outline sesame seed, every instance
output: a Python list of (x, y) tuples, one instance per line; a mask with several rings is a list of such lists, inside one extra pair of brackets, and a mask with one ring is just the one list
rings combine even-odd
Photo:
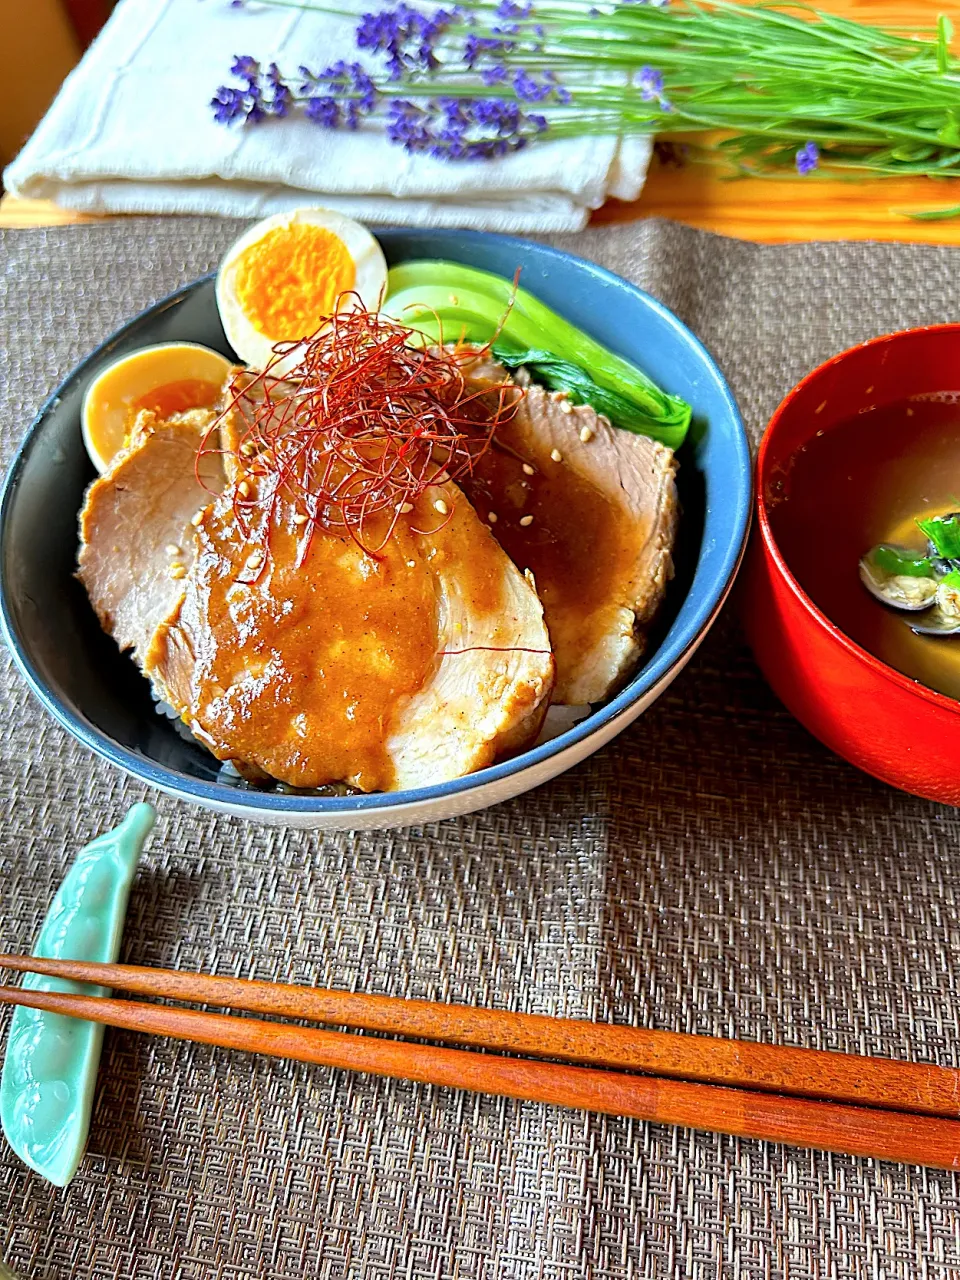
[(573, 411), (573, 407), (567, 399), (564, 399), (559, 402), (559, 409), (565, 414), (571, 414)]
[(528, 514), (524, 516), (520, 519), (519, 523), (521, 527), (529, 527), (533, 522), (534, 517)]
[(264, 558), (264, 554), (262, 550), (256, 547), (250, 554), (248, 558), (248, 563), (251, 567), (255, 567), (262, 563)]
[(437, 512), (442, 515), (448, 514), (449, 509), (447, 503), (442, 499), (437, 499), (434, 503), (434, 507)]
[(194, 527), (198, 527), (202, 521), (203, 517), (203, 511), (197, 511), (191, 519), (191, 523)]
[(489, 511), (487, 515), (487, 519), (490, 524), (495, 524), (498, 518), (497, 513), (493, 511)]
[(555, 390), (550, 393), (550, 398), (555, 402), (559, 403), (567, 400), (568, 398), (566, 392), (559, 390)]
[(579, 435), (580, 440), (585, 443), (589, 442), (593, 438), (594, 434), (593, 428), (585, 424), (581, 429)]
[(168, 555), (176, 555), (180, 554), (181, 549), (178, 545), (174, 544), (168, 544), (165, 549)]
[(407, 514), (414, 510), (413, 504), (409, 502), (403, 502), (399, 508), (399, 514)]
[(523, 463), (522, 468), (525, 475), (531, 476), (535, 474), (535, 468), (528, 463)]
[(243, 456), (248, 457), (252, 456), (256, 450), (256, 447), (254, 443), (250, 441), (244, 441), (240, 447), (240, 452)]
[(562, 454), (558, 449), (554, 448), (551, 452), (550, 456), (553, 461), (558, 463), (562, 461)]
[(299, 512), (294, 515), (293, 520), (294, 524), (300, 526), (304, 525), (309, 519), (308, 515), (301, 512)]
[(416, 562), (413, 560), (409, 560), (405, 563), (407, 563), (407, 567), (412, 568), (416, 568)]
[(186, 569), (182, 563), (177, 562), (171, 565), (170, 570), (170, 576), (174, 579), (180, 579), (184, 577), (186, 573)]
[(250, 485), (245, 479), (238, 484), (238, 491), (244, 498), (250, 495)]

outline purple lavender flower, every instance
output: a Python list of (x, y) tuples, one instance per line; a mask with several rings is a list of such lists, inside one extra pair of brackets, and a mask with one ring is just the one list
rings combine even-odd
[(662, 95), (664, 86), (662, 73), (648, 66), (643, 66), (640, 71), (638, 81), (643, 99), (647, 101), (652, 101)]
[(265, 99), (266, 109), (269, 113), (282, 118), (289, 114), (289, 110), (293, 104), (293, 95), (289, 87), (285, 82), (276, 63), (272, 62), (269, 67), (266, 76), (269, 97)]
[(497, 17), (505, 19), (525, 19), (529, 17), (533, 9), (532, 2), (521, 4), (513, 0), (501, 0), (496, 9)]
[(312, 96), (307, 99), (305, 105), (305, 115), (313, 122), (325, 128), (336, 128), (340, 125), (341, 115), (339, 105), (334, 98), (327, 96)]
[(259, 88), (255, 85), (248, 85), (243, 88), (220, 86), (210, 102), (216, 123), (230, 124), (239, 121), (243, 123), (256, 123), (263, 119), (267, 112), (262, 102)]
[(246, 119), (245, 91), (227, 86), (220, 86), (210, 102), (217, 123), (228, 124), (240, 118)]
[[(511, 68), (501, 61), (483, 67), (479, 74), (485, 85), (509, 84), (509, 97), (468, 98), (443, 95), (426, 101), (386, 97), (362, 65), (341, 60), (317, 72), (303, 65), (298, 68), (298, 78), (286, 77), (274, 62), (264, 69), (253, 58), (235, 58), (231, 69), (243, 84), (221, 86), (210, 104), (219, 123), (255, 123), (271, 115), (284, 118), (297, 105), (308, 119), (322, 128), (357, 128), (366, 115), (381, 111), (387, 139), (411, 152), (446, 160), (476, 160), (502, 156), (525, 147), (532, 138), (550, 128), (547, 116), (529, 111), (526, 105), (546, 101), (570, 102), (570, 95), (552, 71), (536, 76), (524, 67)], [(402, 4), (390, 12), (364, 15), (362, 39), (404, 67), (423, 68), (423, 40), (431, 47), (436, 32), (422, 15)], [(513, 44), (500, 37), (473, 37), (476, 57), (507, 51)], [(452, 15), (440, 10), (438, 21), (449, 22)], [(411, 34), (420, 42), (411, 54)]]
[(815, 141), (808, 141), (796, 154), (796, 167), (799, 174), (804, 176), (819, 168), (820, 153)]
[[(215, 120), (228, 125), (233, 122), (256, 123), (268, 116), (285, 117), (299, 101), (307, 118), (325, 128), (347, 127), (355, 130), (364, 117), (375, 110), (379, 98), (375, 83), (359, 63), (349, 64), (342, 60), (316, 73), (306, 66), (298, 67), (299, 81), (295, 90), (274, 62), (264, 71), (252, 60), (236, 59), (233, 69), (247, 79), (243, 87), (220, 86), (211, 102)], [(255, 78), (252, 71), (256, 64), (257, 70)]]
[(387, 136), (410, 153), (422, 153), (442, 160), (470, 160), (495, 158), (523, 148), (531, 137), (549, 128), (545, 116), (524, 112), (517, 102), (501, 99), (462, 99), (446, 97), (429, 101), (423, 108), (410, 101), (397, 99), (391, 102), (387, 114)]
[(643, 66), (637, 74), (636, 83), (640, 89), (642, 99), (649, 102), (654, 101), (658, 102), (663, 112), (672, 110), (669, 100), (665, 97), (663, 76), (661, 72), (649, 66)]
[(483, 68), (480, 72), (480, 78), (482, 83), (489, 86), (505, 82), (508, 77), (508, 72), (506, 66), (500, 62), (489, 67)]
[(535, 78), (522, 68), (518, 68), (514, 75), (512, 85), (517, 98), (522, 101), (537, 102), (541, 101), (552, 94), (553, 90), (552, 85), (539, 83)]
[(375, 84), (360, 63), (353, 63), (350, 69), (352, 87), (357, 96), (356, 101), (360, 110), (366, 113), (371, 113), (374, 109), (379, 95)]
[(551, 88), (555, 101), (565, 105), (572, 101), (572, 96), (569, 90), (561, 85), (555, 72), (551, 69), (548, 69), (542, 73), (543, 79)]
[(487, 37), (477, 36), (471, 33), (464, 42), (462, 57), (463, 62), (472, 71), (477, 63), (489, 56), (501, 58), (513, 52), (516, 47), (515, 42), (509, 39), (501, 37)]
[(271, 63), (267, 71), (263, 72), (259, 62), (249, 55), (235, 56), (230, 73), (245, 82), (242, 87), (220, 85), (210, 103), (215, 121), (222, 124), (241, 123), (256, 123), (271, 115), (282, 117), (288, 114), (294, 100), (293, 95), (275, 63)]
[(237, 55), (234, 60), (229, 73), (233, 76), (244, 80), (253, 85), (258, 81), (260, 73), (260, 63), (250, 55)]
[(458, 16), (441, 8), (428, 17), (402, 2), (395, 9), (363, 14), (355, 33), (355, 41), (358, 48), (386, 55), (386, 63), (391, 79), (399, 79), (408, 72), (434, 69), (440, 64), (433, 49), (447, 28)]
[(429, 127), (430, 114), (412, 102), (404, 99), (394, 99), (387, 108), (386, 131), (388, 139), (411, 153), (428, 151), (435, 141)]

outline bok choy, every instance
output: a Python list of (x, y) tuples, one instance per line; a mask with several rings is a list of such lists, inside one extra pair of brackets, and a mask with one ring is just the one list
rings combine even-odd
[(493, 341), (493, 356), (510, 368), (526, 367), (533, 379), (551, 389), (565, 391), (573, 403), (588, 404), (619, 427), (652, 437), (675, 449), (683, 442), (691, 417), (691, 407), (679, 397), (663, 391), (640, 369), (600, 344), (530, 294), (502, 277), (449, 261), (421, 260), (401, 264), (390, 269), (384, 312), (420, 333), (431, 343), (459, 341), (484, 345)]

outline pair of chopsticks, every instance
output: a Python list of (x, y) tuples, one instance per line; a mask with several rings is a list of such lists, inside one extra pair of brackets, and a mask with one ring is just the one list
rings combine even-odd
[(133, 994), (343, 1026), (524, 1055), (515, 1057), (392, 1040), (115, 998), (0, 987), (0, 1004), (20, 1005), (126, 1029), (354, 1071), (797, 1146), (947, 1169), (960, 1168), (960, 1071), (939, 1066), (493, 1010), (158, 969), (0, 954), (0, 968), (83, 982)]

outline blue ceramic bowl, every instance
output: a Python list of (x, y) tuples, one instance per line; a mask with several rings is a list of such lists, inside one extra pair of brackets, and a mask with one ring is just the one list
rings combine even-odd
[(96, 350), (61, 384), (41, 410), (9, 470), (0, 505), (0, 613), (4, 634), (24, 675), (47, 710), (83, 744), (142, 781), (176, 797), (256, 821), (295, 826), (350, 829), (403, 826), (470, 812), (519, 794), (560, 773), (604, 745), (649, 706), (685, 665), (712, 623), (732, 583), (742, 555), (751, 509), (750, 455), (737, 408), (719, 370), (698, 340), (660, 303), (609, 272), (570, 255), (518, 239), (469, 232), (389, 230), (378, 234), (389, 262), (426, 257), (444, 257), (510, 277), (520, 265), (525, 287), (694, 406), (694, 426), (680, 454), (679, 485), (683, 511), (675, 577), (657, 633), (642, 667), (624, 690), (563, 736), (465, 778), (411, 791), (334, 798), (261, 792), (236, 788), (218, 778), (219, 764), (200, 747), (187, 742), (155, 711), (146, 680), (101, 630), (83, 590), (74, 577), (77, 548), (77, 513), (94, 473), (81, 440), (80, 411), (85, 388), (107, 362), (139, 346), (177, 340), (195, 341), (232, 355), (217, 314), (212, 276), (195, 282), (142, 313)]

